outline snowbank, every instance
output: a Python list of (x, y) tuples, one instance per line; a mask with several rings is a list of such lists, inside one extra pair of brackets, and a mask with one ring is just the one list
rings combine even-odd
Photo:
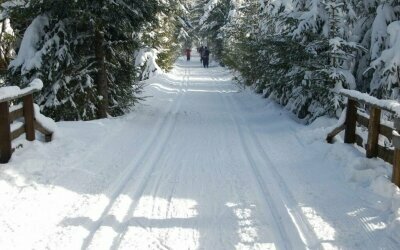
[[(387, 217), (387, 225), (389, 233), (393, 239), (400, 244), (400, 189), (391, 182), (391, 177), (393, 169), (391, 165), (378, 158), (368, 159), (365, 156), (365, 151), (362, 147), (355, 146), (361, 153), (356, 155), (353, 150), (349, 150), (349, 146), (343, 143), (344, 132), (342, 132), (335, 137), (338, 142), (333, 144), (327, 160), (337, 159), (344, 167), (343, 171), (345, 179), (349, 182), (354, 184), (355, 189), (361, 188), (370, 190), (375, 196), (372, 198), (376, 201), (371, 203)], [(334, 128), (337, 120), (323, 117), (313, 122), (308, 128), (301, 133), (301, 138), (307, 138), (306, 142), (310, 145), (324, 143), (326, 135)], [(374, 100), (368, 95), (360, 94), (358, 97), (367, 99), (373, 103), (377, 103), (382, 105), (381, 100)], [(342, 115), (338, 123), (342, 123), (345, 117)], [(343, 92), (349, 92), (355, 94), (350, 89)]]

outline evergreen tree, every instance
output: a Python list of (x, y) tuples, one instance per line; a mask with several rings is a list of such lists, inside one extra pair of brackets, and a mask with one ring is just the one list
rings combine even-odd
[[(236, 44), (244, 43), (241, 47), (232, 46), (234, 51), (241, 56), (246, 54), (246, 60), (240, 58), (240, 62), (245, 61), (245, 63), (238, 64), (226, 63), (239, 71), (246, 82), (255, 85), (258, 92), (263, 92), (297, 114), (301, 118), (313, 119), (324, 114), (334, 114), (335, 110), (340, 107), (341, 101), (334, 92), (342, 87), (355, 88), (355, 81), (352, 74), (354, 59), (361, 46), (348, 40), (351, 32), (346, 29), (354, 20), (352, 6), (341, 0), (294, 0), (292, 1), (260, 1), (259, 6), (261, 14), (250, 18), (246, 15), (240, 27), (231, 32), (238, 34), (244, 31)], [(242, 13), (248, 11), (255, 13), (256, 2), (246, 1), (247, 4), (241, 5)], [(258, 24), (258, 29), (254, 27), (254, 23)], [(227, 58), (232, 62), (231, 56)]]
[(181, 32), (188, 28), (185, 22), (186, 18), (185, 13), (186, 9), (182, 3), (178, 0), (169, 0), (164, 6), (163, 10), (157, 14), (157, 20), (154, 22), (147, 25), (142, 28), (141, 36), (142, 46), (146, 46), (157, 50), (158, 54), (157, 59), (157, 64), (165, 70), (170, 70), (178, 55), (178, 53), (182, 48), (182, 43), (178, 39)]
[(400, 1), (392, 0), (377, 5), (376, 10), (376, 14), (371, 29), (371, 38), (370, 55), (371, 63), (369, 68), (363, 73), (371, 75), (369, 87), (370, 93), (380, 98), (391, 99), (395, 99), (399, 100), (400, 75), (399, 62), (397, 56), (400, 41), (398, 37), (400, 33), (398, 26), (400, 10), (398, 8)]
[(137, 36), (140, 44), (135, 53), (136, 60), (135, 63), (138, 72), (137, 75), (138, 79), (143, 80), (148, 78), (162, 71), (169, 71), (172, 67), (184, 45), (190, 47), (191, 39), (189, 32), (191, 25), (187, 16), (188, 12), (187, 7), (181, 0), (170, 0), (164, 2), (163, 8), (156, 16), (156, 20), (143, 26)]
[[(45, 85), (44, 90), (37, 100), (45, 113), (58, 120), (90, 119), (123, 114), (136, 101), (135, 92), (137, 88), (136, 75), (132, 56), (134, 49), (138, 47), (138, 42), (132, 39), (133, 34), (139, 31), (144, 24), (154, 21), (154, 16), (160, 9), (160, 4), (156, 0), (146, 1), (95, 1), (85, 0), (79, 1), (53, 0), (27, 0), (17, 2), (9, 1), (3, 4), (8, 14), (19, 31), (25, 31), (17, 57), (10, 64), (11, 84), (18, 85), (26, 85), (35, 77), (41, 78)], [(25, 23), (30, 23), (29, 27), (24, 28)]]
[(226, 39), (227, 39), (227, 31), (229, 30), (229, 26), (232, 22), (235, 17), (235, 13), (237, 2), (233, 0), (220, 0), (218, 1), (210, 0), (203, 3), (203, 13), (200, 18), (196, 32), (198, 33), (202, 40), (204, 45), (209, 47), (217, 60), (221, 60), (224, 52)]
[(222, 56), (222, 63), (242, 73), (238, 80), (247, 85), (257, 85), (258, 91), (262, 91), (265, 88), (260, 86), (262, 75), (258, 73), (262, 72), (262, 64), (257, 55), (258, 52), (265, 51), (265, 45), (259, 35), (260, 32), (258, 22), (260, 18), (260, 15), (254, 13), (260, 13), (259, 8), (259, 0), (246, 1), (242, 6), (237, 6), (237, 9), (235, 13), (235, 18), (232, 18), (225, 30), (224, 49)]
[(1, 5), (3, 2), (3, 0), (0, 0), (0, 86), (4, 85), (8, 66), (14, 54), (14, 47), (15, 39), (14, 32), (11, 26), (10, 21), (9, 19), (4, 17), (2, 14), (2, 10)]

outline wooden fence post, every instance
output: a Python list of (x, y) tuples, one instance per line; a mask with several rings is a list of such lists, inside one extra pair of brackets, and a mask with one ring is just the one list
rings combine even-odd
[(378, 144), (379, 136), (380, 130), (379, 132), (380, 122), (381, 111), (380, 109), (376, 107), (372, 107), (370, 110), (370, 116), (368, 128), (368, 137), (366, 153), (366, 157), (369, 158), (377, 157), (378, 155)]
[(33, 95), (34, 94), (29, 94), (31, 95), (24, 96), (23, 99), (23, 112), (25, 120), (25, 125), (26, 139), (29, 141), (34, 141), (35, 139), (34, 117)]
[(355, 143), (356, 141), (356, 131), (357, 111), (357, 103), (354, 99), (348, 98), (347, 111), (346, 115), (345, 128), (345, 133), (344, 142), (347, 143)]
[(8, 102), (4, 102), (0, 103), (0, 163), (7, 163), (11, 157), (12, 153), (11, 136), (10, 126), (9, 109)]
[(400, 187), (400, 133), (399, 135), (400, 127), (400, 118), (396, 117), (394, 120), (393, 142), (394, 149), (393, 166), (392, 182), (395, 184), (399, 187)]

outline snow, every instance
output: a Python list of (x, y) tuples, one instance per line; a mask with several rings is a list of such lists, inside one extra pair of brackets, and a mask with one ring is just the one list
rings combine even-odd
[(57, 126), (54, 120), (41, 114), (40, 111), (40, 107), (36, 104), (34, 104), (34, 108), (35, 116), (36, 121), (42, 125), (45, 129), (52, 133), (56, 132)]
[(371, 67), (374, 68), (380, 67), (378, 66), (384, 62), (385, 66), (382, 72), (392, 71), (394, 67), (395, 68), (399, 67), (400, 65), (400, 21), (397, 21), (390, 23), (388, 27), (387, 28), (387, 33), (389, 34), (390, 38), (389, 44), (389, 48), (383, 51), (382, 52), (381, 56), (379, 57), (371, 63)]
[(369, 94), (358, 92), (360, 91), (343, 89), (339, 92), (350, 96), (351, 96), (357, 99), (362, 100), (368, 103), (375, 105), (384, 109), (392, 112), (399, 117), (400, 117), (400, 103), (396, 101), (392, 100), (384, 100), (368, 95)]
[(33, 91), (40, 91), (43, 87), (43, 82), (39, 79), (34, 79), (29, 85), (29, 86), (23, 89), (18, 88), (20, 87), (15, 86), (11, 86), (1, 87), (0, 90), (0, 100), (11, 99), (19, 97)]
[(24, 123), (19, 121), (17, 121), (13, 122), (10, 126), (10, 131), (13, 132), (17, 130), (23, 126), (24, 126)]
[(377, 11), (376, 16), (372, 25), (371, 38), (371, 45), (370, 47), (371, 59), (374, 60), (379, 57), (379, 53), (381, 50), (382, 45), (387, 35), (387, 23), (392, 21), (396, 19), (394, 11), (392, 7), (388, 4), (382, 4), (377, 7)]
[(14, 96), (18, 96), (20, 92), (21, 91), (19, 87), (15, 86), (8, 86), (4, 87), (1, 87), (0, 90), (0, 99), (6, 99), (14, 97)]
[(0, 167), (0, 249), (7, 249), (221, 249), (398, 249), (400, 244), (400, 190), (390, 183), (391, 166), (378, 159), (367, 159), (363, 150), (353, 145), (343, 144), (339, 135), (335, 144), (325, 143), (326, 135), (337, 119), (320, 118), (308, 127), (294, 121), (291, 114), (270, 100), (264, 99), (248, 90), (242, 90), (231, 81), (231, 73), (220, 67), (202, 68), (196, 56), (189, 63), (182, 57), (170, 73), (161, 74), (146, 81), (145, 96), (152, 96), (144, 104), (137, 106), (133, 112), (122, 117), (83, 122), (57, 122), (57, 138), (48, 144), (37, 141), (28, 142), (22, 137), (13, 143), (18, 146), (10, 162)]
[(19, 67), (21, 67), (21, 73), (23, 74), (27, 73), (31, 70), (36, 68), (37, 69), (41, 68), (42, 62), (42, 55), (48, 51), (41, 50), (37, 51), (37, 47), (39, 42), (41, 38), (44, 34), (45, 27), (49, 25), (49, 21), (48, 16), (42, 15), (35, 18), (26, 30), (24, 34), (18, 54), (16, 58), (10, 63), (9, 68), (14, 69), (14, 71)]
[(7, 43), (4, 44), (3, 42), (5, 37), (8, 36), (15, 36), (14, 31), (11, 26), (10, 19), (6, 18), (7, 19), (2, 18), (2, 13), (0, 13), (0, 42), (1, 40), (0, 47), (0, 58), (4, 59), (4, 57), (11, 58), (13, 58), (15, 55), (15, 50), (10, 48), (9, 47)]
[(143, 48), (141, 49), (135, 53), (135, 66), (139, 67), (143, 67), (142, 72), (142, 76), (143, 80), (157, 75), (162, 73), (163, 71), (158, 65), (156, 61), (159, 52), (156, 49), (152, 48)]
[(20, 103), (16, 105), (11, 105), (9, 108), (9, 112), (12, 112), (16, 110), (21, 109), (23, 108), (23, 104), (21, 103)]
[(210, 0), (204, 7), (204, 14), (201, 16), (199, 20), (199, 24), (202, 25), (206, 22), (210, 15), (212, 11), (220, 2), (220, 0)]

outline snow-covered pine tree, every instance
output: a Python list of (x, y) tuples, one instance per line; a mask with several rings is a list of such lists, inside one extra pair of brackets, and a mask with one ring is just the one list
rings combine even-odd
[[(44, 90), (37, 100), (45, 113), (58, 120), (92, 119), (109, 115), (119, 115), (123, 113), (136, 101), (135, 92), (137, 86), (132, 54), (139, 42), (132, 39), (132, 35), (139, 30), (146, 23), (153, 21), (156, 13), (161, 10), (159, 2), (155, 0), (145, 1), (91, 1), (87, 0), (75, 1), (60, 0), (56, 1), (48, 0), (43, 1), (30, 0), (10, 1), (2, 4), (18, 30), (24, 34), (17, 58), (10, 64), (11, 84), (24, 85), (36, 77), (41, 78), (45, 85)], [(24, 27), (28, 23), (28, 28)]]
[(163, 8), (156, 16), (156, 20), (143, 26), (137, 36), (140, 41), (140, 45), (135, 54), (136, 59), (135, 64), (138, 70), (138, 79), (143, 80), (148, 78), (155, 74), (159, 73), (164, 70), (167, 71), (171, 69), (181, 50), (183, 45), (190, 41), (189, 29), (191, 29), (190, 23), (187, 17), (188, 12), (186, 4), (181, 0), (170, 0), (164, 2)]
[[(233, 36), (232, 43), (226, 43), (224, 60), (227, 65), (239, 71), (245, 83), (255, 85), (258, 92), (264, 91), (266, 95), (275, 99), (302, 118), (312, 119), (324, 114), (333, 114), (340, 102), (332, 90), (343, 87), (355, 88), (354, 79), (352, 73), (356, 52), (360, 47), (357, 43), (349, 41), (352, 26), (356, 18), (353, 9), (353, 5), (343, 0), (278, 0), (273, 2), (267, 1), (243, 1), (239, 13), (245, 13), (243, 21), (238, 14), (235, 26), (225, 25)], [(262, 14), (254, 15), (257, 5)], [(235, 64), (235, 57), (239, 58), (240, 63)]]
[(293, 65), (292, 69), (288, 72), (288, 76), (296, 76), (289, 82), (292, 84), (291, 93), (286, 94), (289, 98), (287, 107), (292, 110), (301, 118), (305, 118), (312, 119), (321, 115), (333, 112), (333, 95), (330, 90), (334, 87), (334, 81), (329, 77), (330, 61), (329, 27), (331, 26), (329, 11), (326, 7), (326, 1), (320, 0), (309, 0), (305, 1), (296, 1), (296, 7), (289, 15), (289, 16), (294, 25), (292, 31), (288, 33), (292, 36), (292, 39), (301, 45), (296, 53), (303, 56), (308, 60), (302, 61), (297, 61), (298, 65)]
[(363, 73), (366, 74), (372, 75), (369, 87), (370, 93), (380, 98), (393, 99), (400, 100), (399, 90), (400, 88), (400, 60), (398, 59), (400, 36), (399, 22), (400, 14), (400, 1), (396, 0), (390, 0), (379, 4), (376, 8), (376, 15), (372, 24), (370, 42), (371, 40), (370, 53), (371, 64), (369, 68)]
[[(45, 113), (57, 119), (70, 119), (79, 116), (80, 113), (90, 113), (85, 110), (90, 108), (93, 104), (91, 100), (95, 94), (90, 92), (91, 88), (77, 87), (82, 76), (73, 74), (73, 68), (81, 66), (77, 60), (73, 63), (73, 48), (71, 48), (71, 42), (74, 34), (68, 31), (65, 24), (71, 22), (68, 16), (71, 9), (59, 2), (59, 8), (65, 10), (65, 15), (61, 13), (57, 13), (57, 9), (52, 5), (50, 1), (45, 1), (41, 3), (38, 1), (22, 1), (18, 2), (10, 1), (6, 1), (3, 6), (12, 20), (16, 32), (22, 43), (18, 47), (18, 56), (10, 63), (10, 78), (8, 84), (17, 85), (23, 87), (36, 77), (41, 78), (45, 84), (44, 91), (37, 95), (37, 101), (42, 107), (46, 106)], [(81, 105), (78, 100), (83, 100)], [(89, 73), (83, 76), (89, 77)], [(81, 117), (85, 120), (85, 114)], [(87, 79), (88, 84), (91, 79)]]
[[(10, 21), (10, 20), (2, 15), (2, 9), (0, 5), (0, 86), (4, 85), (5, 83), (5, 79), (7, 71), (7, 68), (11, 60), (14, 55), (14, 47), (15, 39), (14, 32), (11, 26)], [(4, 0), (0, 0), (0, 4), (2, 4)]]
[(191, 36), (192, 36), (195, 43), (198, 47), (202, 45), (208, 44), (207, 43), (206, 38), (202, 37), (202, 36), (199, 31), (201, 27), (200, 23), (204, 14), (205, 9), (204, 9), (207, 4), (209, 0), (196, 0), (190, 5), (190, 9), (188, 10), (190, 13), (189, 19), (191, 24), (193, 28)]
[[(364, 49), (369, 50), (371, 42), (370, 43), (371, 35), (371, 27), (375, 16), (375, 12), (376, 5), (371, 3), (377, 0), (365, 0), (361, 1), (357, 0), (346, 0), (347, 6), (352, 7), (350, 14), (356, 18), (351, 21), (351, 25), (346, 29), (352, 34), (348, 36), (348, 41), (355, 42), (364, 48)], [(355, 56), (354, 61), (354, 65), (353, 74), (356, 80), (356, 88), (363, 92), (367, 92), (369, 88), (370, 76), (363, 74), (368, 67), (370, 62), (370, 53), (361, 51), (359, 51)]]
[(209, 0), (203, 4), (203, 11), (198, 24), (197, 32), (203, 41), (205, 46), (207, 46), (211, 49), (212, 53), (217, 60), (221, 60), (224, 52), (224, 46), (226, 36), (226, 32), (235, 12), (236, 6), (239, 1), (231, 0)]
[[(163, 10), (157, 14), (157, 21), (153, 23), (142, 31), (142, 40), (143, 44), (157, 50), (158, 52), (157, 64), (165, 70), (170, 70), (178, 55), (178, 52), (182, 49), (182, 44), (177, 41), (182, 28), (185, 29), (184, 25), (186, 20), (185, 13), (186, 9), (180, 0), (169, 0), (165, 5)], [(151, 33), (146, 31), (151, 30)]]
[(249, 0), (247, 1), (243, 1), (241, 5), (237, 3), (235, 10), (231, 11), (229, 23), (226, 25), (225, 29), (224, 50), (222, 56), (222, 63), (227, 66), (240, 72), (241, 76), (237, 79), (248, 85), (258, 84), (260, 77), (259, 71), (261, 71), (260, 66), (263, 66), (258, 61), (257, 53), (262, 47), (259, 37), (259, 28), (258, 24), (260, 16), (255, 13), (260, 13), (259, 8), (259, 0)]
[(329, 80), (333, 80), (333, 104), (335, 109), (339, 109), (343, 102), (342, 97), (334, 93), (343, 88), (352, 89), (356, 89), (356, 80), (352, 73), (354, 69), (355, 60), (357, 53), (362, 51), (364, 48), (359, 44), (355, 42), (349, 41), (352, 28), (357, 18), (351, 4), (347, 4), (345, 0), (331, 0), (325, 2), (325, 7), (329, 16), (329, 33), (328, 37), (329, 41), (329, 65), (326, 71), (329, 77)]

